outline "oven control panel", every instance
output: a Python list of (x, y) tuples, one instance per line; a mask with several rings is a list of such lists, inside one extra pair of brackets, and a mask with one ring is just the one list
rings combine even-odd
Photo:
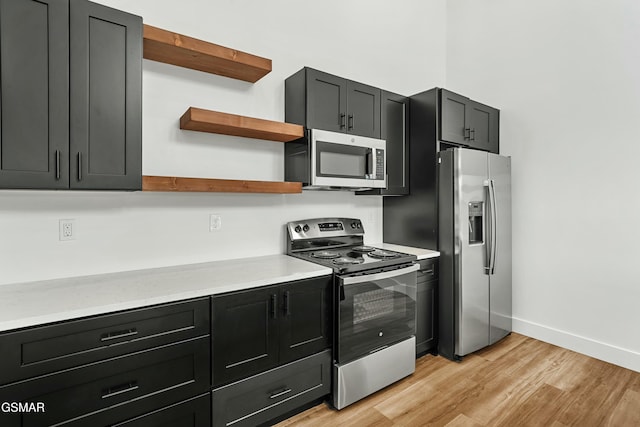
[(318, 225), (319, 231), (323, 232), (332, 231), (340, 231), (344, 230), (343, 224), (340, 222), (329, 222), (325, 223), (319, 223)]
[(361, 220), (352, 218), (319, 218), (289, 222), (287, 226), (291, 240), (308, 239), (320, 237), (332, 237), (339, 236), (360, 235), (364, 235), (364, 229)]

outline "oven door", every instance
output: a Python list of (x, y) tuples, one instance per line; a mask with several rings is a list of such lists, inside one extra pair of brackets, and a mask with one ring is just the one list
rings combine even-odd
[(376, 273), (353, 276), (338, 276), (339, 288), (338, 302), (337, 351), (336, 359), (339, 364), (343, 364), (384, 348), (415, 335), (416, 301), (416, 278), (419, 265), (415, 264), (408, 267)]
[(386, 142), (382, 140), (313, 129), (311, 133), (312, 142), (311, 161), (311, 185), (318, 187), (386, 188), (385, 160)]

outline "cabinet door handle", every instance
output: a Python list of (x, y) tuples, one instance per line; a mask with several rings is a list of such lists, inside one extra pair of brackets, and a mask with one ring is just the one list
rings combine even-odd
[(470, 128), (464, 128), (463, 133), (463, 138), (466, 139), (470, 139)]
[(105, 399), (116, 396), (121, 394), (130, 392), (138, 389), (137, 381), (131, 381), (124, 384), (119, 385), (107, 388), (102, 391), (102, 399)]
[(270, 399), (275, 399), (282, 396), (287, 394), (291, 392), (293, 390), (291, 389), (285, 389), (285, 390), (278, 392), (276, 392), (270, 395)]
[(348, 130), (352, 130), (354, 126), (354, 115), (352, 114), (351, 113), (348, 117)]
[(345, 120), (346, 114), (344, 113), (340, 113), (339, 116), (340, 127), (341, 129), (345, 127)]
[(82, 179), (82, 153), (80, 152), (78, 152), (77, 156), (77, 160), (78, 174), (77, 172), (78, 181), (81, 181)]
[(134, 336), (138, 334), (138, 332), (136, 328), (130, 328), (128, 329), (119, 331), (115, 331), (103, 334), (100, 339), (100, 341), (104, 342), (113, 340), (126, 337)]
[(420, 270), (418, 271), (426, 275), (434, 275), (434, 271), (432, 267), (431, 269), (425, 270)]
[(57, 150), (55, 152), (55, 174), (56, 180), (60, 180), (60, 172), (61, 174), (60, 167), (60, 152), (61, 151)]
[(272, 294), (271, 297), (271, 316), (273, 319), (277, 318), (277, 296), (276, 294)]
[(284, 294), (283, 298), (284, 306), (284, 312), (285, 316), (289, 316), (291, 314), (290, 311), (290, 291), (286, 291)]
[(470, 130), (470, 140), (475, 141), (475, 128), (471, 129)]

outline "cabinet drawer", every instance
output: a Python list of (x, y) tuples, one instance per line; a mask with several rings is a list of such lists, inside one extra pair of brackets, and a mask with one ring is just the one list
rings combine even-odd
[(91, 415), (61, 424), (65, 427), (83, 427), (87, 426), (96, 427), (211, 427), (211, 403), (210, 392), (194, 398), (160, 408), (131, 418), (131, 411), (138, 403), (133, 402)]
[(245, 426), (253, 426), (270, 420), (330, 393), (330, 364), (331, 360), (330, 351), (325, 351), (217, 389), (212, 392), (213, 427), (233, 425), (238, 427)]
[[(124, 422), (116, 424), (98, 424), (117, 427), (211, 427), (211, 419), (210, 392), (196, 398), (185, 401)], [(119, 413), (116, 408), (112, 412)], [(97, 425), (92, 423), (93, 426)]]
[(208, 336), (138, 352), (127, 356), (113, 358), (108, 360), (5, 386), (0, 388), (0, 402), (42, 402), (46, 412), (15, 414), (0, 413), (0, 424), (4, 427), (27, 427), (48, 426), (70, 420), (63, 425), (95, 425), (82, 419), (85, 414), (94, 416), (98, 413), (112, 407), (118, 406), (124, 420), (208, 391), (209, 387), (210, 355), (210, 341)]
[(428, 281), (437, 279), (438, 275), (438, 262), (439, 258), (428, 258), (430, 259), (419, 260), (418, 262), (420, 267), (418, 271), (417, 278), (418, 282)]
[(0, 366), (0, 385), (129, 353), (140, 350), (209, 334), (209, 298), (194, 301), (151, 307), (27, 329), (0, 335), (0, 352), (4, 361)]

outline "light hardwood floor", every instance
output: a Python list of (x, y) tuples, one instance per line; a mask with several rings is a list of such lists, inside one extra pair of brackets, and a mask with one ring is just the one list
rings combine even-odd
[(514, 333), (489, 348), (467, 356), (460, 364), (440, 357), (428, 355), (417, 360), (416, 372), (411, 376), (340, 411), (333, 410), (326, 404), (319, 405), (280, 423), (278, 427), (345, 426), (442, 426), (455, 427), (504, 426), (513, 427), (614, 426), (627, 427), (640, 426), (640, 373), (629, 370), (552, 345)]

